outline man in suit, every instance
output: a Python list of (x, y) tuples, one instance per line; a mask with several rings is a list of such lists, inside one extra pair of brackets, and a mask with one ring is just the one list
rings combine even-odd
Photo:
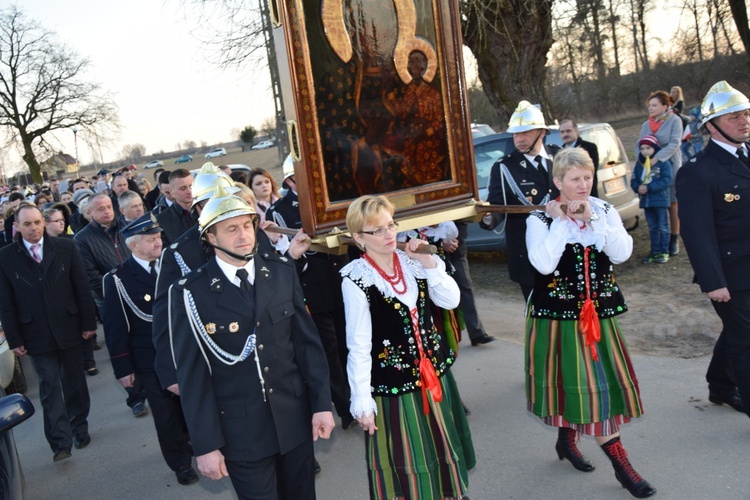
[(18, 357), (29, 355), (39, 378), (39, 393), (43, 409), (45, 434), (56, 462), (70, 457), (72, 445), (81, 450), (91, 442), (87, 419), (91, 405), (83, 367), (82, 340), (94, 335), (96, 328), (94, 305), (84, 266), (75, 244), (70, 240), (45, 236), (42, 212), (34, 204), (22, 204), (16, 212), (16, 227), (21, 236), (18, 241), (0, 250), (0, 316), (9, 346)]
[(559, 123), (559, 131), (565, 147), (580, 147), (586, 151), (592, 160), (594, 167), (594, 175), (593, 184), (590, 195), (598, 198), (598, 186), (597, 173), (599, 166), (599, 156), (596, 144), (583, 140), (580, 136), (577, 123), (571, 119), (565, 119)]
[(156, 207), (157, 201), (161, 193), (159, 183), (159, 177), (161, 173), (165, 171), (163, 168), (159, 168), (154, 171), (153, 177), (154, 183), (154, 188), (146, 194), (145, 198), (145, 202), (148, 209), (152, 209)]
[(701, 108), (704, 119), (702, 125), (710, 135), (710, 140), (703, 151), (690, 159), (677, 173), (676, 186), (683, 241), (701, 291), (707, 294), (723, 325), (706, 376), (709, 387), (709, 400), (716, 404), (725, 404), (750, 415), (750, 233), (747, 229), (750, 225), (750, 162), (748, 158), (748, 140), (750, 136), (750, 100), (722, 80), (712, 87), (704, 99)]
[(229, 475), (239, 498), (291, 498), (303, 500), (315, 498), (313, 440), (329, 437), (334, 426), (326, 358), (313, 322), (306, 310), (294, 263), (288, 258), (271, 254), (256, 255), (257, 213), (245, 201), (218, 188), (201, 212), (199, 223), (204, 244), (214, 249), (215, 255), (202, 267), (177, 282), (169, 291), (172, 340), (183, 408), (200, 472), (213, 480)]
[(103, 282), (104, 293), (103, 324), (115, 378), (126, 388), (132, 388), (136, 379), (140, 382), (151, 408), (161, 451), (168, 466), (174, 471), (180, 484), (187, 485), (199, 480), (191, 465), (192, 450), (187, 436), (179, 399), (161, 387), (154, 368), (155, 351), (152, 339), (152, 308), (155, 292), (158, 260), (161, 253), (162, 244), (160, 235), (161, 229), (152, 214), (146, 214), (125, 226), (120, 232), (132, 253), (128, 259), (105, 276)]
[(198, 223), (191, 210), (193, 199), (192, 193), (193, 177), (190, 172), (184, 169), (177, 169), (170, 173), (169, 178), (170, 191), (175, 202), (168, 208), (162, 211), (157, 215), (157, 219), (163, 230), (162, 237), (165, 248), (175, 241), (190, 228)]
[[(507, 131), (512, 133), (515, 149), (492, 166), (488, 190), (488, 202), (494, 205), (544, 205), (548, 200), (557, 198), (559, 192), (552, 181), (552, 158), (560, 148), (544, 145), (544, 138), (548, 129), (545, 124), (544, 117), (540, 109), (526, 101), (521, 101), (511, 117)], [(492, 230), (501, 224), (505, 230), (507, 259), (510, 279), (519, 284), (525, 300), (529, 297), (533, 288), (535, 272), (529, 261), (526, 245), (526, 221), (528, 214), (495, 214), (485, 214), (480, 224), (484, 229)]]

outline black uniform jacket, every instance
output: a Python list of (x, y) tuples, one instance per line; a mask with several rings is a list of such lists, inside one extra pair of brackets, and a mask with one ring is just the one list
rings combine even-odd
[(163, 230), (162, 235), (162, 240), (165, 248), (177, 240), (189, 229), (197, 224), (197, 220), (192, 213), (185, 213), (183, 209), (179, 204), (175, 202), (168, 208), (162, 211), (155, 216)]
[[(227, 280), (213, 257), (206, 265), (174, 284), (170, 290), (171, 339), (173, 343), (183, 409), (196, 456), (220, 449), (228, 460), (251, 461), (290, 451), (312, 437), (311, 413), (332, 410), (327, 361), (315, 326), (305, 308), (301, 289), (292, 260), (282, 256), (258, 254), (255, 258), (254, 306), (245, 299), (237, 286)], [(202, 324), (211, 332), (210, 337), (220, 348), (232, 354), (239, 354), (249, 335), (255, 332), (260, 365), (265, 383), (265, 401), (254, 353), (243, 361), (230, 366), (219, 360), (193, 330), (188, 320), (183, 289), (191, 292)]]
[(135, 306), (146, 315), (151, 315), (155, 291), (156, 279), (131, 257), (117, 268), (106, 274), (103, 280), (104, 296), (103, 323), (106, 341), (115, 375), (118, 379), (137, 372), (141, 373), (154, 371), (154, 346), (152, 340), (152, 323), (139, 317), (129, 305), (125, 295), (119, 293), (115, 281), (115, 275), (121, 282), (127, 295)]
[(96, 330), (95, 308), (83, 262), (76, 245), (71, 239), (57, 238), (44, 235), (42, 251), (43, 259), (41, 264), (37, 264), (27, 250), (21, 238), (12, 244), (0, 249), (0, 318), (11, 349), (24, 345), (29, 355), (42, 354), (72, 347), (82, 342), (82, 332)]
[[(505, 165), (525, 198), (534, 205), (541, 204), (542, 200), (549, 191), (551, 200), (559, 196), (559, 192), (552, 182), (551, 166), (547, 160), (549, 171), (545, 177), (541, 172), (518, 151), (514, 149), (511, 153), (492, 166), (488, 190), (488, 201), (492, 204), (522, 205), (523, 203), (511, 188), (507, 179), (501, 178), (500, 164)], [(515, 282), (533, 286), (535, 273), (528, 259), (525, 235), (527, 214), (508, 214), (505, 225), (506, 245), (509, 273), (510, 278)], [(480, 224), (486, 229), (493, 229), (505, 219), (505, 214), (494, 214), (491, 226)], [(556, 147), (544, 146), (551, 157), (560, 149)], [(503, 195), (503, 188), (505, 192), (505, 201)]]
[(695, 279), (704, 293), (726, 287), (731, 291), (741, 291), (750, 290), (750, 170), (737, 158), (711, 140), (703, 151), (692, 158), (677, 171), (676, 186), (682, 237), (695, 274)]

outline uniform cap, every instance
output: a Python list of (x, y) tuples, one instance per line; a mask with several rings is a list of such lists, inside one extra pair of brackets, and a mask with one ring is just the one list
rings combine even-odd
[(536, 129), (541, 129), (548, 130), (544, 120), (544, 117), (539, 107), (532, 104), (524, 100), (520, 102), (510, 118), (507, 132), (512, 133), (518, 133)]
[(146, 234), (160, 233), (162, 230), (155, 216), (151, 213), (147, 213), (126, 225), (125, 227), (120, 230), (120, 234), (126, 239), (132, 236)]
[(222, 171), (211, 162), (206, 162), (197, 173), (192, 188), (193, 199), (192, 206), (201, 201), (206, 200), (213, 196), (216, 187), (221, 186), (225, 187), (230, 194), (238, 192), (239, 188), (234, 188), (234, 181), (227, 174)]
[(208, 228), (224, 220), (243, 215), (257, 216), (255, 208), (239, 197), (234, 195), (221, 185), (215, 188), (213, 197), (211, 197), (203, 208), (199, 217), (199, 226), (201, 236), (203, 236)]
[(713, 85), (705, 97), (701, 105), (701, 113), (704, 117), (701, 126), (704, 126), (709, 121), (720, 116), (744, 110), (750, 109), (750, 102), (746, 96), (734, 88), (725, 81), (721, 81)]

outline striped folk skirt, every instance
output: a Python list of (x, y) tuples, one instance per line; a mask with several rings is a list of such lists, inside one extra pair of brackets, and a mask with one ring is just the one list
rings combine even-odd
[(573, 428), (585, 434), (607, 436), (618, 431), (620, 425), (643, 414), (638, 384), (625, 341), (615, 317), (600, 319), (601, 338), (596, 347), (599, 361), (593, 361), (590, 348), (585, 345), (584, 337), (578, 332), (578, 320), (555, 320), (528, 316), (527, 321), (525, 351), (526, 388), (528, 409), (548, 425)]
[(370, 499), (382, 500), (400, 498), (408, 500), (435, 500), (448, 497), (460, 497), (466, 493), (468, 486), (468, 470), (473, 468), (476, 462), (471, 435), (455, 381), (449, 369), (440, 379), (443, 395), (442, 401), (436, 404), (429, 395), (430, 413), (425, 416), (421, 391), (410, 392), (398, 397), (376, 396), (377, 412), (375, 424), (378, 429), (372, 437), (365, 433), (366, 455), (369, 478)]

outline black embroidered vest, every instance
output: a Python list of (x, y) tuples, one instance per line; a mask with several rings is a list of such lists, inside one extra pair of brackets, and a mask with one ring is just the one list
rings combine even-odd
[[(551, 274), (542, 276), (539, 272), (535, 272), (535, 282), (531, 304), (531, 316), (536, 317), (564, 320), (578, 320), (586, 295), (586, 285), (584, 277), (584, 260), (585, 248), (579, 243), (567, 244), (556, 270)], [(612, 264), (608, 256), (591, 245), (589, 255), (589, 269), (591, 296), (599, 319), (620, 315), (628, 310), (620, 289), (614, 277)]]
[[(372, 364), (371, 377), (372, 395), (377, 396), (397, 396), (421, 389), (418, 366), (419, 352), (415, 339), (413, 325), (409, 309), (395, 297), (386, 297), (373, 285), (367, 287), (359, 280), (353, 280), (366, 294), (370, 307), (372, 326), (372, 345), (371, 352)], [(418, 289), (417, 310), (419, 315), (420, 337), (425, 354), (432, 362), (437, 376), (440, 377), (455, 361), (455, 353), (448, 346), (437, 329), (433, 326), (426, 280), (417, 278)]]

